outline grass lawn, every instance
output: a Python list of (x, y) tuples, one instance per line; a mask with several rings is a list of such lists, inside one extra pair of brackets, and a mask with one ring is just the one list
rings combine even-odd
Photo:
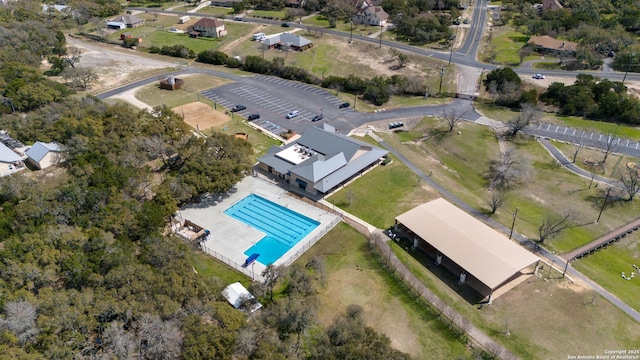
[(613, 293), (619, 298), (634, 309), (640, 309), (640, 299), (638, 295), (640, 292), (640, 274), (636, 273), (634, 277), (630, 280), (623, 279), (621, 275), (623, 271), (628, 278), (634, 270), (633, 265), (640, 264), (640, 233), (636, 231), (610, 246), (584, 258), (571, 262), (574, 267)]
[(495, 27), (493, 33), (491, 41), (491, 45), (496, 54), (495, 59), (496, 62), (510, 65), (516, 65), (520, 64), (520, 58), (517, 51), (525, 45), (528, 39), (528, 36), (520, 32), (514, 30), (509, 26), (505, 26), (503, 27)]
[[(604, 349), (637, 347), (637, 339), (640, 334), (640, 329), (635, 321), (591, 290), (563, 279), (559, 273), (551, 273), (550, 282), (545, 282), (543, 278), (533, 277), (495, 300), (492, 305), (480, 307), (476, 304), (471, 304), (458, 293), (457, 286), (452, 287), (447, 284), (457, 282), (457, 277), (432, 266), (433, 260), (413, 256), (404, 250), (396, 243), (392, 243), (393, 250), (411, 270), (424, 283), (441, 298), (496, 341), (504, 345), (512, 352), (522, 359), (566, 359), (569, 355), (586, 354), (602, 354)], [(425, 267), (418, 259), (425, 260), (430, 268)], [(505, 323), (508, 327), (509, 335), (505, 335)], [(547, 275), (547, 267), (541, 271)]]
[[(600, 222), (594, 225), (602, 202), (601, 190), (595, 187), (588, 188), (589, 180), (564, 170), (537, 141), (523, 139), (506, 145), (513, 148), (528, 175), (521, 185), (508, 192), (503, 206), (492, 216), (506, 227), (510, 227), (513, 220), (513, 212), (519, 208), (515, 231), (532, 239), (538, 239), (538, 227), (545, 213), (559, 213), (566, 209), (575, 212), (577, 219), (576, 226), (566, 230), (554, 239), (547, 240), (544, 245), (552, 250), (560, 253), (572, 250), (595, 239), (604, 233), (627, 223), (640, 213), (640, 202), (612, 204), (606, 209)], [(434, 118), (426, 118), (411, 131), (391, 134), (380, 134), (385, 140), (426, 173), (430, 173), (437, 182), (478, 210), (487, 209), (491, 194), (486, 188), (488, 182), (482, 175), (488, 170), (490, 160), (499, 158), (499, 152), (495, 136), (488, 128), (465, 122), (457, 127), (461, 135), (452, 134), (439, 141), (431, 139), (415, 144), (414, 140), (428, 134), (437, 124)]]
[[(228, 7), (208, 6), (198, 10), (199, 13), (218, 15), (233, 15), (234, 13), (233, 8)], [(227, 23), (226, 21), (225, 24)]]
[(165, 105), (171, 108), (189, 103), (194, 102), (199, 100), (198, 92), (223, 85), (229, 82), (228, 80), (204, 74), (199, 74), (192, 76), (186, 76), (182, 78), (185, 82), (184, 88), (173, 91), (162, 90), (157, 83), (148, 85), (136, 91), (135, 96), (138, 100), (142, 101), (152, 106)]
[(436, 198), (436, 194), (423, 183), (419, 179), (414, 173), (396, 159), (391, 163), (384, 166), (379, 166), (352, 182), (336, 193), (328, 198), (329, 202), (362, 219), (379, 228), (386, 229), (393, 225), (395, 216), (399, 215), (420, 204)]
[(551, 61), (547, 62), (539, 62), (532, 64), (532, 68), (534, 69), (547, 70), (559, 70), (561, 69), (560, 62), (558, 61)]
[(320, 27), (329, 27), (330, 25), (328, 18), (322, 15), (318, 14), (303, 20), (303, 24), (315, 26)]
[(251, 279), (243, 274), (235, 270), (211, 256), (199, 251), (193, 251), (190, 260), (190, 262), (197, 271), (200, 276), (202, 276), (205, 281), (210, 282), (222, 281), (226, 285), (240, 281), (247, 288), (251, 283)]
[[(235, 118), (224, 124), (202, 131), (206, 134), (210, 134), (214, 131), (221, 132), (232, 135), (236, 133), (245, 133), (249, 135), (248, 140), (252, 145), (256, 162), (258, 157), (263, 156), (272, 145), (280, 145), (281, 143), (255, 130), (244, 124), (242, 119), (237, 115)], [(219, 109), (218, 109), (220, 111), (224, 111)]]
[[(604, 164), (599, 164), (592, 167), (585, 162), (586, 160), (600, 162), (604, 155), (602, 151), (590, 149), (584, 147), (579, 150), (576, 159), (575, 165), (589, 171), (594, 171), (596, 175), (608, 177), (614, 179), (618, 179), (620, 170), (621, 171), (626, 174), (626, 164), (629, 162), (640, 162), (640, 159), (622, 154), (610, 154)], [(569, 160), (572, 160), (576, 147), (573, 145), (560, 142), (553, 142), (553, 145), (559, 149)]]
[(327, 276), (326, 286), (318, 293), (318, 317), (322, 326), (328, 326), (338, 314), (343, 313), (348, 305), (355, 304), (362, 306), (367, 324), (379, 332), (387, 335), (391, 340), (394, 347), (409, 354), (415, 359), (442, 359), (471, 358), (471, 353), (465, 346), (437, 317), (430, 308), (412, 295), (380, 263), (377, 256), (372, 254), (368, 247), (366, 238), (350, 227), (342, 223), (337, 226), (301, 257), (296, 261), (304, 265), (312, 258), (318, 256), (324, 258), (326, 266)]

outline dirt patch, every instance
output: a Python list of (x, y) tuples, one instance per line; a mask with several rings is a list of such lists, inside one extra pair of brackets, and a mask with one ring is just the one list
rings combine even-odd
[(230, 117), (214, 109), (205, 103), (199, 102), (194, 102), (172, 108), (174, 112), (183, 116), (185, 122), (194, 128), (200, 131), (229, 122)]

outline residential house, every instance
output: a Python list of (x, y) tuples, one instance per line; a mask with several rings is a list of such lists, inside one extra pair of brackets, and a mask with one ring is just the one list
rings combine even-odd
[(1, 142), (0, 143), (0, 177), (9, 175), (13, 173), (25, 169), (22, 157), (16, 153), (11, 149)]
[(219, 19), (208, 18), (204, 18), (199, 20), (192, 26), (188, 28), (188, 33), (190, 37), (204, 37), (219, 38), (227, 35), (227, 30), (223, 21)]
[(322, 127), (311, 127), (304, 132), (301, 137), (281, 147), (272, 146), (266, 155), (258, 159), (260, 169), (288, 182), (291, 191), (316, 200), (330, 193), (335, 189), (362, 174), (367, 170), (379, 164), (388, 151), (356, 139), (337, 133), (334, 127), (324, 123)]
[(558, 0), (543, 0), (542, 7), (542, 11), (544, 12), (562, 9), (563, 7), (559, 2)]
[(131, 32), (125, 32), (120, 35), (120, 40), (124, 40), (126, 39), (133, 38), (133, 36)]
[(145, 20), (137, 17), (134, 15), (124, 15), (116, 18), (111, 21), (125, 24), (127, 28), (133, 28), (141, 26), (143, 26), (145, 22)]
[(264, 46), (270, 49), (277, 48), (282, 48), (288, 45), (291, 50), (299, 51), (303, 51), (313, 47), (313, 43), (308, 39), (296, 34), (286, 33), (281, 33), (265, 38), (262, 43)]
[(306, 3), (306, 0), (287, 0), (286, 2), (286, 6), (289, 7), (295, 8), (299, 8), (303, 7)]
[(366, 6), (368, 7), (361, 8), (353, 15), (352, 19), (354, 23), (365, 24), (376, 26), (381, 26), (386, 24), (388, 20), (389, 16), (380, 6)]
[(53, 143), (36, 142), (32, 147), (28, 149), (25, 153), (28, 162), (38, 169), (42, 170), (53, 165), (55, 165), (63, 161), (64, 159), (62, 155), (62, 148), (59, 144)]
[(572, 56), (575, 56), (578, 44), (574, 42), (559, 40), (549, 36), (546, 35), (542, 36), (537, 36), (531, 37), (527, 43), (528, 45), (533, 47), (537, 51), (546, 54), (560, 54), (560, 53)]

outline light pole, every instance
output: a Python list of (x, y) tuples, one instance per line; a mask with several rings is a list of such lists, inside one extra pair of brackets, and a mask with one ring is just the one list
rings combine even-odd
[(513, 214), (513, 219), (511, 228), (509, 238), (510, 240), (512, 237), (516, 220), (518, 211), (518, 209), (516, 206), (515, 212)]
[(632, 53), (631, 54), (631, 60), (628, 62), (626, 71), (625, 72), (622, 82), (623, 86), (626, 79), (628, 73), (630, 69), (633, 60), (634, 62), (635, 58), (635, 52), (634, 52)]

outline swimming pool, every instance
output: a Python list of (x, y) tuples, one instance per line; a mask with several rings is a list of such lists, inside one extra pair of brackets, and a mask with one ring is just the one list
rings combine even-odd
[(254, 253), (259, 253), (258, 262), (267, 265), (276, 261), (320, 224), (320, 223), (296, 212), (252, 193), (224, 211), (224, 213), (266, 234), (258, 243), (246, 250), (244, 254), (248, 256)]

